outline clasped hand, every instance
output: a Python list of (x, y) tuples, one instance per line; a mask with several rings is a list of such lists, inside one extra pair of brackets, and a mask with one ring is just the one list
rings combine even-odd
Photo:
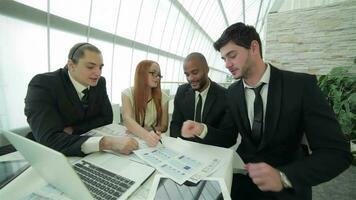
[(129, 154), (133, 151), (138, 149), (139, 145), (137, 141), (134, 138), (126, 136), (120, 137), (105, 136), (101, 139), (100, 144), (101, 149), (106, 150), (111, 150), (119, 153), (128, 155)]
[(278, 192), (282, 190), (283, 188), (280, 175), (278, 170), (269, 165), (269, 164), (263, 162), (261, 163), (249, 163), (245, 165), (246, 170), (247, 170), (249, 175), (252, 180), (257, 186), (261, 191), (269, 191)]
[(204, 126), (200, 123), (190, 120), (188, 120), (184, 122), (181, 130), (181, 135), (186, 138), (191, 138), (197, 136), (198, 136), (203, 132)]

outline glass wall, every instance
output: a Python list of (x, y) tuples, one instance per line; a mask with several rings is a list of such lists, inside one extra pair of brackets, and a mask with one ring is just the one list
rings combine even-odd
[[(209, 75), (212, 80), (221, 83), (231, 80), (218, 52), (214, 50), (212, 44), (228, 25), (242, 19), (243, 11), (240, 5), (244, 4), (254, 12), (249, 15), (245, 15), (246, 21), (255, 23), (261, 4), (256, 0), (245, 1), (223, 0), (179, 0), (41, 0), (19, 0), (15, 1), (3, 0), (0, 5), (0, 128), (8, 129), (28, 126), (24, 114), (24, 100), (29, 82), (34, 75), (57, 70), (66, 64), (68, 51), (77, 42), (89, 42), (95, 45), (102, 51), (104, 60), (103, 76), (107, 79), (107, 89), (111, 102), (121, 104), (121, 91), (133, 84), (134, 74), (136, 66), (142, 59), (151, 59), (159, 62), (163, 77), (161, 86), (173, 96), (179, 84), (186, 82), (182, 67), (183, 58), (191, 52), (196, 51), (203, 53), (207, 58), (210, 69)], [(264, 9), (263, 13), (267, 13), (269, 0), (262, 4)], [(262, 27), (264, 14), (260, 14), (258, 19)], [(239, 9), (231, 9), (231, 5), (237, 7)]]

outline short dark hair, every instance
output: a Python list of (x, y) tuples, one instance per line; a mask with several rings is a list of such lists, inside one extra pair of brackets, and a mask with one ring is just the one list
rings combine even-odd
[(241, 46), (247, 49), (250, 49), (251, 43), (254, 39), (255, 40), (259, 43), (259, 47), (261, 58), (263, 58), (262, 53), (262, 46), (261, 42), (260, 37), (256, 30), (253, 26), (250, 26), (240, 22), (239, 22), (229, 26), (222, 34), (220, 37), (213, 45), (216, 51), (218, 51), (229, 42), (232, 41), (237, 45)]
[(78, 60), (84, 56), (85, 49), (86, 50), (87, 50), (101, 54), (101, 51), (95, 46), (89, 43), (77, 43), (71, 48), (68, 55), (68, 59), (71, 59), (74, 64), (77, 64)]
[(188, 61), (195, 59), (193, 60), (197, 60), (199, 61), (204, 65), (207, 67), (208, 67), (208, 64), (204, 55), (198, 52), (193, 52), (188, 55), (187, 56), (184, 60), (184, 67), (185, 65)]

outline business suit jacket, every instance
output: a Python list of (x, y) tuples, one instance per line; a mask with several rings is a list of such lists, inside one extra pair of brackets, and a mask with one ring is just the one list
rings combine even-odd
[[(276, 168), (284, 172), (293, 185), (293, 190), (284, 190), (274, 195), (280, 199), (301, 199), (306, 200), (311, 199), (311, 186), (316, 185), (322, 182), (329, 180), (337, 175), (347, 168), (351, 161), (349, 146), (345, 139), (333, 112), (318, 87), (315, 76), (306, 74), (283, 71), (271, 66), (271, 72), (267, 99), (267, 103), (264, 132), (260, 145), (256, 146), (252, 143), (250, 123), (248, 118), (246, 104), (244, 88), (242, 80), (236, 82), (228, 88), (228, 102), (233, 119), (243, 140), (236, 151), (246, 163), (251, 162), (265, 162)], [(301, 142), (304, 132), (306, 136), (313, 154), (305, 157), (301, 150)]]
[[(107, 124), (112, 123), (113, 115), (111, 105), (107, 95), (105, 79), (102, 76), (95, 87), (90, 87), (89, 94), (89, 102), (86, 112), (83, 107), (76, 91), (69, 77), (67, 67), (55, 71), (37, 75), (30, 81), (25, 101), (25, 114), (35, 140), (47, 146), (63, 153), (68, 156), (84, 156), (81, 150), (81, 146), (89, 137), (81, 137), (80, 134), (84, 133), (94, 128), (102, 126)], [(74, 129), (72, 136), (63, 132), (63, 128), (70, 126)]]
[(195, 91), (191, 88), (190, 84), (184, 84), (180, 86), (177, 90), (174, 101), (174, 109), (172, 118), (170, 126), (170, 135), (173, 137), (181, 137), (184, 139), (205, 144), (207, 144), (225, 147), (230, 147), (236, 143), (236, 134), (232, 131), (234, 131), (233, 124), (230, 117), (229, 118), (227, 113), (226, 94), (226, 89), (211, 80), (209, 90), (206, 97), (205, 104), (203, 108), (202, 119), (202, 123), (206, 124), (208, 132), (204, 140), (198, 137), (192, 138), (183, 138), (181, 135), (181, 129), (184, 121), (189, 120), (194, 120), (195, 106)]

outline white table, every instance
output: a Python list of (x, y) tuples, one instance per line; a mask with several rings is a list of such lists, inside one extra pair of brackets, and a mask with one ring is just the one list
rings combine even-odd
[[(196, 156), (202, 159), (210, 158), (214, 156), (220, 158), (224, 164), (220, 167), (210, 176), (212, 177), (223, 178), (230, 193), (231, 188), (233, 164), (235, 159), (235, 166), (237, 161), (239, 165), (243, 165), (234, 157), (234, 151), (230, 149), (223, 148), (186, 141), (180, 139), (169, 137), (162, 137), (163, 144), (168, 147), (174, 150), (182, 153), (188, 155), (195, 157)], [(0, 192), (0, 199), (18, 199), (35, 191), (47, 184), (45, 180), (42, 179), (31, 167), (3, 188)], [(156, 171), (154, 175), (149, 178), (130, 198), (135, 200), (146, 199), (156, 173), (160, 173)], [(2, 156), (0, 156), (0, 160), (12, 160), (17, 159), (23, 157), (17, 152), (16, 152)], [(79, 159), (77, 158), (69, 158), (72, 160)]]

